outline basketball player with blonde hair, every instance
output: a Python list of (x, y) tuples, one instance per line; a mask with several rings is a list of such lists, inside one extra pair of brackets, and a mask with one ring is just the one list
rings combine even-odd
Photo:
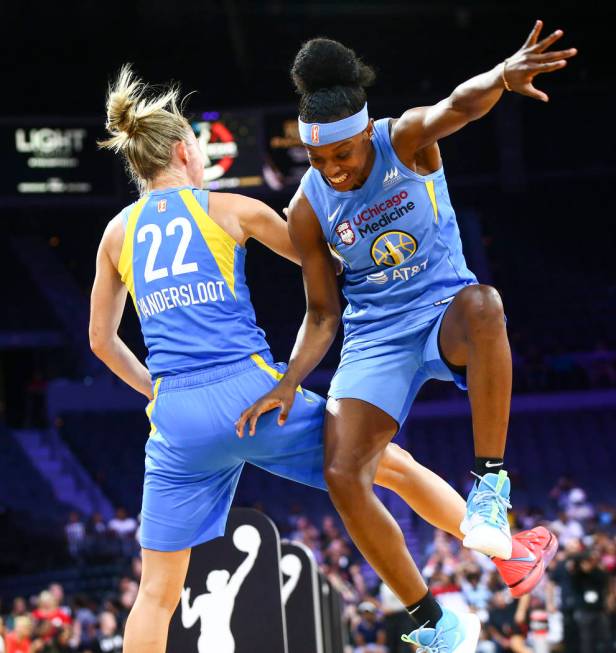
[[(212, 193), (202, 190), (204, 159), (193, 131), (178, 106), (179, 90), (172, 87), (157, 95), (125, 66), (108, 92), (107, 127), (111, 137), (99, 144), (122, 155), (142, 197), (122, 210), (108, 225), (100, 243), (91, 300), (90, 341), (93, 352), (121, 379), (150, 400), (146, 412), (152, 424), (146, 450), (141, 536), (143, 571), (138, 597), (127, 621), (124, 644), (126, 653), (161, 653), (165, 650), (169, 621), (180, 599), (192, 547), (222, 535), (242, 467), (247, 461), (272, 473), (325, 490), (323, 473), (323, 426), (325, 399), (300, 387), (283, 430), (272, 413), (261, 418), (255, 437), (237, 438), (234, 425), (244, 407), (275, 387), (287, 367), (273, 361), (263, 332), (256, 323), (244, 274), (245, 244), (251, 237), (296, 264), (300, 259), (289, 238), (286, 222), (262, 202), (236, 194)], [(396, 491), (413, 509), (436, 526), (462, 538), (458, 526), (464, 514), (464, 501), (453, 489), (400, 448), (390, 444), (384, 452), (375, 482)], [(137, 312), (149, 354), (144, 367), (117, 334), (128, 294)], [(539, 555), (535, 567), (519, 566), (526, 591), (543, 575), (543, 563)]]

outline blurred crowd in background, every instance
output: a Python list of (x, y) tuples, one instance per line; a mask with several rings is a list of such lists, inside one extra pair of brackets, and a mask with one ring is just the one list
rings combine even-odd
[[(553, 488), (549, 513), (534, 509), (510, 513), (513, 530), (524, 530), (542, 523), (559, 537), (560, 549), (541, 584), (529, 596), (514, 601), (489, 558), (461, 547), (455, 539), (441, 531), (433, 531), (416, 554), (423, 574), (436, 598), (446, 607), (477, 612), (484, 626), (478, 653), (550, 653), (606, 653), (616, 650), (616, 506), (592, 505), (583, 489), (565, 477)], [(34, 596), (17, 596), (1, 606), (0, 645), (1, 653), (121, 653), (123, 626), (137, 595), (141, 570), (138, 520), (121, 507), (107, 523), (97, 514), (84, 523), (76, 511), (70, 514), (65, 527), (66, 547), (76, 566), (85, 566), (90, 559), (106, 559), (121, 563), (112, 590), (94, 597), (82, 593), (67, 597), (61, 584), (54, 582)], [(296, 506), (285, 523), (278, 524), (283, 536), (306, 545), (312, 552), (320, 568), (343, 597), (345, 623), (348, 630), (349, 653), (400, 653), (411, 650), (399, 637), (412, 627), (403, 606), (367, 565), (349, 540), (337, 517), (327, 513), (317, 522)]]

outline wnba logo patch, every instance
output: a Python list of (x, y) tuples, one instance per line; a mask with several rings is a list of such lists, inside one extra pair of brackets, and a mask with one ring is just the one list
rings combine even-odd
[(160, 199), (157, 205), (157, 209), (158, 213), (166, 212), (167, 208), (167, 202), (166, 198), (161, 200)]
[(313, 144), (318, 144), (319, 142), (319, 132), (320, 126), (317, 124), (313, 124), (311, 130), (311, 140)]

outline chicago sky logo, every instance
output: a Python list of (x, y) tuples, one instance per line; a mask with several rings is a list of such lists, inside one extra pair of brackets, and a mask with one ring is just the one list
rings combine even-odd
[(385, 172), (386, 173), (383, 180), (383, 189), (393, 185), (397, 183), (402, 179), (400, 175), (397, 166)]
[(396, 230), (386, 232), (374, 240), (371, 249), (371, 255), (373, 260), (376, 265), (381, 266), (393, 267), (407, 261), (414, 256), (417, 250), (417, 241), (411, 234), (401, 231)]
[(353, 230), (349, 221), (344, 221), (336, 226), (336, 232), (344, 244), (348, 245), (352, 245), (355, 241), (355, 234)]

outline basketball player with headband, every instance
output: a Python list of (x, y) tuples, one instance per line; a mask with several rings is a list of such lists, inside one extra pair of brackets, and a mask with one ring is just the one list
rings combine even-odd
[(301, 257), (308, 309), (285, 375), (271, 392), (244, 411), (237, 425), (240, 432), (247, 422), (252, 433), (261, 414), (280, 407), (279, 421), (283, 423), (295, 399), (295, 388), (324, 357), (338, 328), (340, 312), (338, 290), (330, 249), (344, 262), (343, 293), (348, 303), (343, 313), (344, 337), (340, 363), (331, 384), (325, 420), (325, 476), (329, 491), (352, 539), (375, 570), (407, 607), (419, 627), (405, 639), (427, 651), (475, 651), (479, 624), (442, 609), (428, 591), (406, 547), (401, 530), (371, 488), (382, 453), (408, 415), (417, 392), (427, 379), (447, 380), (468, 391), (472, 412), (476, 478), (459, 525), (466, 547), (515, 563), (532, 557), (514, 550), (508, 520), (510, 482), (503, 464), (510, 405), (512, 367), (502, 302), (496, 289), (480, 284), (466, 265), (437, 142), (491, 111), (506, 89), (547, 102), (547, 95), (533, 86), (535, 75), (560, 70), (577, 50), (547, 51), (563, 35), (560, 29), (540, 41), (541, 21), (537, 21), (523, 46), (504, 62), (458, 86), (449, 97), (432, 106), (409, 109), (398, 119), (370, 120), (364, 89), (374, 80), (374, 72), (341, 43), (317, 38), (303, 45), (293, 63), (292, 78), (300, 95), (299, 131), (311, 164), (288, 210), (289, 233)]

